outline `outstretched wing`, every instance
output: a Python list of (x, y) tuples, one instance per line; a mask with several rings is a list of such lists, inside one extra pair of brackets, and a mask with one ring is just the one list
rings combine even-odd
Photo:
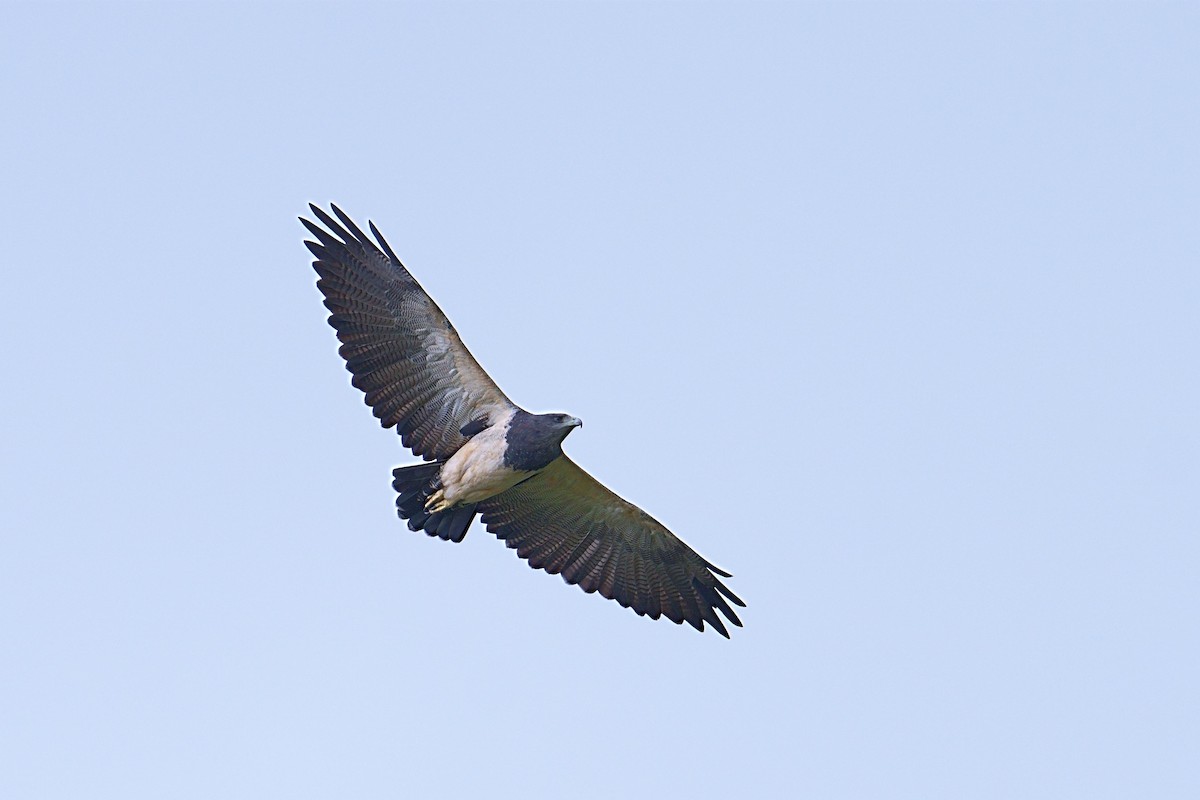
[(499, 417), (515, 407), (472, 356), (445, 315), (400, 262), (374, 225), (369, 223), (378, 247), (335, 205), (331, 207), (341, 224), (315, 205), (309, 206), (326, 230), (304, 218), (300, 220), (318, 241), (304, 242), (316, 257), (313, 265), (320, 278), (317, 284), (331, 313), (329, 321), (343, 344), (339, 350), (353, 376), (352, 384), (365, 392), (365, 400), (385, 428), (396, 426), (404, 445), (427, 460), (448, 458), (468, 440), (461, 430), (470, 423)]
[(537, 475), (478, 505), (484, 525), (533, 566), (558, 575), (589, 593), (597, 591), (642, 615), (657, 619), (660, 615), (703, 631), (705, 621), (728, 639), (728, 632), (715, 611), (719, 610), (733, 625), (742, 625), (729, 603), (746, 605), (717, 578), (731, 576), (712, 565), (645, 512), (610, 491), (564, 455)]

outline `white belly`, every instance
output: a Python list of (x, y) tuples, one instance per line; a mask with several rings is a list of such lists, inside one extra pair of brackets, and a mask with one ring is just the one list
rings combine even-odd
[(443, 467), (440, 474), (443, 496), (447, 505), (478, 502), (504, 491), (529, 476), (529, 472), (512, 470), (504, 465), (503, 458), (506, 446), (505, 435), (509, 424), (507, 419), (503, 424), (490, 427), (476, 435), (454, 454)]

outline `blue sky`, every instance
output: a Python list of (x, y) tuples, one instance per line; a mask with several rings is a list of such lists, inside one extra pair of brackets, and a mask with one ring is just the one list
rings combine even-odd
[[(403, 5), (8, 4), (0, 40), (6, 291), (0, 581), (0, 796), (53, 798), (560, 797), (1194, 798), (1200, 793), (1200, 603), (1199, 112), (1200, 16), (1194, 4), (491, 4)], [(734, 575), (729, 585), (750, 604), (732, 641), (645, 619), (529, 568), (478, 526), (457, 547), (410, 533), (394, 518), (390, 468), (414, 460), (371, 418), (337, 356), (295, 216), (332, 199), (359, 220), (374, 219), (504, 391), (530, 410), (566, 410), (588, 421), (566, 444), (576, 460)]]

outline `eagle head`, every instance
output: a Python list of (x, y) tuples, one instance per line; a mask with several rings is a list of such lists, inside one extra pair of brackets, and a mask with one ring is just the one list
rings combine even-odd
[(547, 414), (523, 415), (525, 419), (514, 419), (514, 424), (510, 429), (517, 428), (521, 429), (518, 435), (541, 441), (548, 445), (558, 446), (575, 428), (582, 426), (582, 421), (576, 417), (563, 413), (545, 413)]
[(549, 421), (557, 430), (561, 431), (560, 441), (566, 437), (572, 430), (583, 426), (583, 422), (578, 418), (567, 414), (559, 413), (554, 413), (543, 416), (550, 417)]
[(563, 413), (533, 414), (518, 409), (510, 421), (505, 436), (504, 462), (509, 468), (527, 471), (540, 470), (562, 454), (561, 443), (572, 430), (583, 425), (578, 418)]

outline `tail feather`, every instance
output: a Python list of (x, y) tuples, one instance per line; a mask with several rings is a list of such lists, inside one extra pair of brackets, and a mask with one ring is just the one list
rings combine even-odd
[(393, 471), (393, 487), (398, 493), (396, 503), (399, 517), (408, 521), (409, 529), (415, 531), (422, 530), (431, 536), (436, 536), (444, 540), (458, 542), (462, 541), (475, 515), (475, 504), (469, 504), (430, 514), (425, 510), (425, 503), (442, 486), (439, 478), (442, 462), (432, 462), (397, 468)]

